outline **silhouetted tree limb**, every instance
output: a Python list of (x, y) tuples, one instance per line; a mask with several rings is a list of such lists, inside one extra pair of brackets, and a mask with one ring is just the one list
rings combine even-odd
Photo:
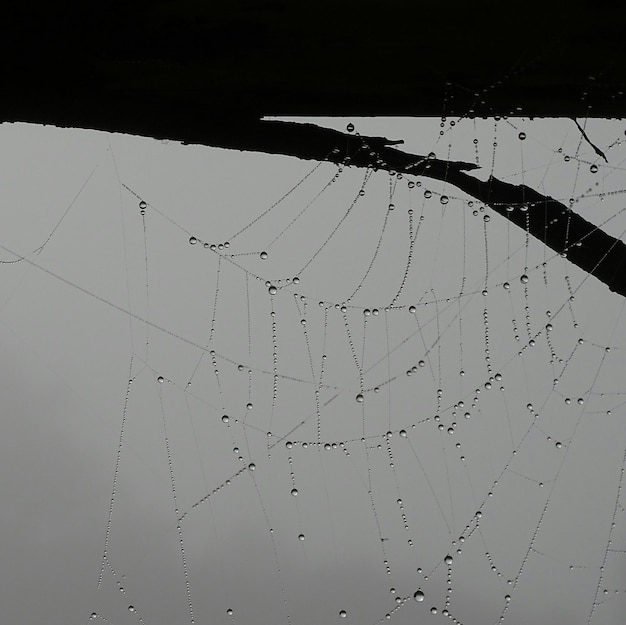
[(325, 160), (357, 167), (369, 167), (436, 179), (452, 185), (488, 206), (559, 254), (566, 256), (568, 260), (607, 285), (614, 292), (626, 297), (626, 245), (620, 240), (609, 235), (555, 199), (541, 194), (526, 185), (513, 185), (491, 177), (485, 182), (465, 173), (479, 167), (471, 163), (447, 161), (406, 153), (390, 146), (397, 143), (381, 137), (366, 137), (347, 134), (313, 125), (268, 120), (249, 123), (235, 140), (229, 133), (213, 144), (222, 147), (289, 155), (304, 159)]

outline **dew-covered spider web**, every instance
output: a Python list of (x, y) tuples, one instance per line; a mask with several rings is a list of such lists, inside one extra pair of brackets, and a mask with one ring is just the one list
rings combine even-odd
[[(3, 412), (30, 425), (10, 426), (7, 438), (22, 441), (13, 463), (16, 497), (33, 489), (38, 519), (6, 533), (24, 531), (20, 575), (51, 591), (33, 613), (50, 622), (132, 624), (318, 625), (549, 623), (616, 625), (626, 612), (626, 385), (626, 300), (524, 230), (448, 183), (387, 171), (97, 133), (3, 125), (14, 154), (2, 184), (19, 198), (5, 207), (0, 278), (6, 389)], [(480, 165), (471, 175), (525, 185), (562, 203), (619, 240), (626, 233), (624, 124), (614, 120), (509, 119), (322, 119), (315, 122), (350, 134), (404, 139), (404, 152)], [(30, 185), (13, 177), (28, 166)]]

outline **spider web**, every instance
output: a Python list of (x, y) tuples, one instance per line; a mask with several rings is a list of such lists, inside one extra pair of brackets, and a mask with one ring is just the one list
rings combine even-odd
[[(626, 607), (626, 537), (624, 389), (626, 334), (622, 298), (492, 210), (444, 182), (390, 172), (89, 133), (75, 133), (74, 164), (56, 171), (77, 189), (53, 210), (29, 198), (2, 239), (4, 331), (28, 345), (29, 361), (49, 361), (67, 389), (58, 429), (78, 443), (100, 446), (71, 467), (94, 465), (90, 501), (65, 503), (91, 520), (82, 568), (91, 585), (75, 622), (132, 623), (401, 623), (618, 623)], [(626, 223), (622, 202), (625, 152), (622, 123), (605, 121), (509, 119), (319, 119), (316, 123), (356, 134), (404, 138), (407, 152), (478, 163), (477, 177), (524, 184), (559, 200), (611, 235), (623, 239)], [(64, 542), (55, 565), (61, 569), (71, 546)], [(76, 436), (75, 429), (96, 429), (93, 435)], [(54, 401), (41, 415), (58, 415)]]

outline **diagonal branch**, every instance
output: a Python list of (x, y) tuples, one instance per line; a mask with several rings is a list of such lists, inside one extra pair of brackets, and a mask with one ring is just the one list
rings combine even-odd
[(209, 139), (208, 145), (289, 155), (304, 159), (314, 159), (346, 164), (357, 167), (369, 167), (428, 177), (447, 182), (483, 203), (570, 261), (608, 286), (611, 291), (626, 297), (626, 245), (619, 239), (612, 237), (555, 199), (541, 194), (526, 185), (513, 185), (491, 177), (485, 182), (465, 173), (479, 167), (471, 163), (439, 160), (403, 152), (390, 146), (395, 143), (381, 137), (366, 137), (351, 135), (313, 125), (271, 120), (250, 122), (238, 132), (238, 138), (226, 132), (221, 140)]

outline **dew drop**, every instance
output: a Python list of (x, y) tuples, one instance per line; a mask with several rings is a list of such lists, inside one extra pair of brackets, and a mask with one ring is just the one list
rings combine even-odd
[(195, 245), (197, 242), (197, 238), (193, 236), (192, 235), (189, 239), (189, 243), (192, 245)]
[(364, 401), (364, 397), (361, 393), (357, 394), (355, 399), (356, 399), (357, 402), (362, 403)]
[(355, 126), (354, 128), (354, 124), (350, 122), (350, 123), (347, 124), (346, 128), (347, 132), (351, 133), (354, 132)]
[(419, 590), (414, 593), (414, 600), (418, 602), (422, 602), (423, 601), (425, 597), (423, 592), (420, 590)]
[(301, 534), (298, 535), (298, 540), (300, 541), (304, 541), (305, 539), (305, 535), (301, 533)]
[(524, 132), (520, 132), (518, 136), (520, 140), (525, 140), (526, 138), (526, 133)]
[(131, 605), (129, 606), (128, 607), (128, 611), (131, 612), (135, 612), (135, 607)]
[(256, 465), (254, 463), (250, 463), (248, 466), (248, 469), (251, 471), (255, 471), (256, 469)]
[(268, 255), (266, 251), (264, 251), (259, 254), (259, 255), (262, 260), (264, 260), (268, 258)]
[(433, 614), (437, 614), (437, 608), (435, 607), (431, 607), (430, 612)]
[(270, 285), (269, 289), (268, 287), (268, 293), (271, 295), (273, 295), (277, 293), (277, 287), (273, 285)]
[(505, 282), (503, 283), (503, 287), (505, 290), (509, 290), (510, 288), (510, 284), (509, 282)]
[(419, 360), (418, 363), (419, 367), (424, 367), (425, 365), (425, 361), (423, 360)]
[(598, 166), (596, 164), (592, 164), (590, 167), (590, 172), (593, 173), (597, 173), (598, 169)]
[(291, 495), (295, 497), (298, 496), (299, 493), (297, 489), (295, 488), (294, 487), (291, 491)]
[(523, 284), (527, 284), (529, 280), (528, 276), (525, 274), (520, 277), (520, 282)]
[(227, 415), (223, 415), (221, 419), (223, 423), (228, 423), (229, 421), (229, 417)]
[(424, 197), (428, 199), (429, 198), (432, 196), (432, 192), (429, 190), (425, 190), (424, 193)]
[(231, 616), (233, 615), (233, 610), (229, 608), (228, 610), (227, 608), (227, 614)]
[(159, 383), (163, 383), (164, 382), (164, 378), (163, 376), (159, 376), (158, 375), (157, 380)]
[(444, 195), (443, 194), (440, 198), (440, 203), (443, 205), (447, 204), (449, 201), (449, 200), (448, 196)]
[(400, 437), (406, 438), (407, 437), (407, 433), (406, 430), (402, 429), (399, 433)]
[(145, 201), (141, 200), (139, 203), (139, 207), (141, 210), (145, 210), (147, 207), (147, 203)]
[(346, 618), (347, 616), (347, 612), (345, 610), (341, 610), (339, 613), (339, 616), (342, 618)]
[(412, 304), (409, 308), (409, 312), (412, 314), (414, 314), (416, 311), (416, 307), (413, 305)]
[(448, 565), (452, 564), (453, 560), (453, 558), (452, 556), (448, 554), (444, 559), (444, 562)]

